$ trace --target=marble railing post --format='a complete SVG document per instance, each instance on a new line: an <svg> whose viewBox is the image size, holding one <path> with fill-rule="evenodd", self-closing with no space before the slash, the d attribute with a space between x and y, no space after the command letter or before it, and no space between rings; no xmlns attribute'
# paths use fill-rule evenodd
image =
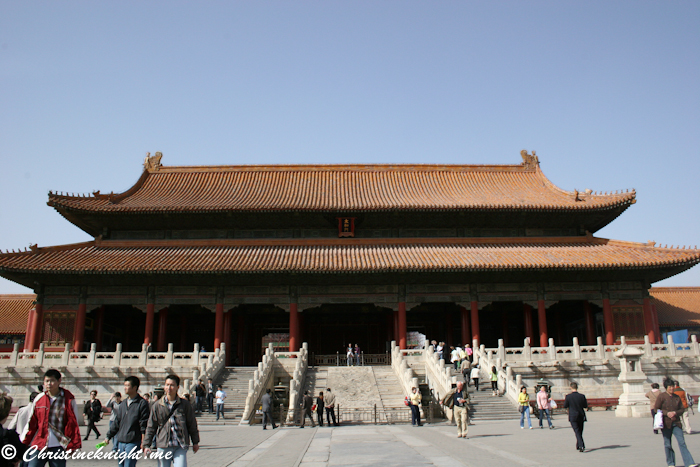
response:
<svg viewBox="0 0 700 467"><path fill-rule="evenodd" d="M168 366L172 366L173 362L174 343L169 343L167 349L167 351L165 361L165 365Z"/></svg>
<svg viewBox="0 0 700 467"><path fill-rule="evenodd" d="M87 364L89 365L87 366L93 366L95 365L96 353L96 344L92 343L90 347L90 351Z"/></svg>
<svg viewBox="0 0 700 467"><path fill-rule="evenodd" d="M578 338L577 337L573 337L574 357L577 361L581 359L581 351Z"/></svg>
<svg viewBox="0 0 700 467"><path fill-rule="evenodd" d="M677 353L677 349L673 339L672 335L669 334L667 338L670 352L670 355L675 357Z"/></svg>
<svg viewBox="0 0 700 467"><path fill-rule="evenodd" d="M503 339L498 339L498 348L497 352L498 356L502 361L506 361L506 352Z"/></svg>
<svg viewBox="0 0 700 467"><path fill-rule="evenodd" d="M603 343L603 340L601 336L597 336L597 353L598 358L602 360L605 359L605 347Z"/></svg>
<svg viewBox="0 0 700 467"><path fill-rule="evenodd" d="M10 359L10 366L14 367L15 366L17 365L19 350L19 344L15 343L17 344L14 344Z"/></svg>
<svg viewBox="0 0 700 467"><path fill-rule="evenodd" d="M548 352L550 353L550 360L557 360L557 353L556 348L554 344L554 340L553 338L549 338L548 340L549 346Z"/></svg>
<svg viewBox="0 0 700 467"><path fill-rule="evenodd" d="M697 340L697 336L694 334L692 335L691 336L691 342L693 350L694 355L700 355L700 346Z"/></svg>
<svg viewBox="0 0 700 467"><path fill-rule="evenodd" d="M70 361L71 344L70 343L66 343L64 347L64 351L62 357L62 366L68 366Z"/></svg>
<svg viewBox="0 0 700 467"><path fill-rule="evenodd" d="M45 346L44 342L39 344L39 349L35 362L35 366L43 367L44 362L45 350L44 352Z"/></svg>
<svg viewBox="0 0 700 467"><path fill-rule="evenodd" d="M193 351L192 356L193 365L198 367L200 364L200 346L197 342L196 344L195 342Z"/></svg>
<svg viewBox="0 0 700 467"><path fill-rule="evenodd" d="M653 348L650 340L648 335L645 335L644 338L645 355L648 357L651 357L653 353Z"/></svg>
<svg viewBox="0 0 700 467"><path fill-rule="evenodd" d="M532 361L532 352L530 344L530 339L526 337L524 340L523 351L523 356L527 362Z"/></svg>
<svg viewBox="0 0 700 467"><path fill-rule="evenodd" d="M115 352L114 357L114 366L120 366L121 364L122 347L122 343L117 343Z"/></svg>
<svg viewBox="0 0 700 467"><path fill-rule="evenodd" d="M139 362L141 366L145 367L147 366L148 358L148 344L143 343L145 344L142 344L142 349L139 358Z"/></svg>

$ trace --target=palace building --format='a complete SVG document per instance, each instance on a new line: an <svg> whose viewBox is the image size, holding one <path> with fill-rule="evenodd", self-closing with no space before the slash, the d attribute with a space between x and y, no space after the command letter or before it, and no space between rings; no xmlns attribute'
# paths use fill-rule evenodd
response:
<svg viewBox="0 0 700 467"><path fill-rule="evenodd" d="M144 343L163 351L172 342L177 350L191 350L194 343L215 348L225 342L230 363L255 364L270 341L281 350L296 350L304 340L315 355L334 355L355 342L368 354L384 354L393 339L403 348L418 344L423 335L452 345L478 342L493 347L501 337L507 345L520 345L527 336L534 346L546 346L550 337L559 345L574 338L592 345L599 334L610 345L624 335L628 341L660 339L659 311L649 296L651 284L686 270L700 262L700 250L605 239L593 235L636 202L634 190L612 193L561 190L544 176L536 155L521 151L521 165L275 165L172 167L161 165L161 153L147 157L142 175L131 189L119 194L97 192L83 196L49 193L48 203L69 221L95 238L88 242L0 254L0 275L35 290L36 301L27 318L24 348L61 347L68 342L78 351L95 342L99 351L122 343L125 351L139 350Z"/></svg>

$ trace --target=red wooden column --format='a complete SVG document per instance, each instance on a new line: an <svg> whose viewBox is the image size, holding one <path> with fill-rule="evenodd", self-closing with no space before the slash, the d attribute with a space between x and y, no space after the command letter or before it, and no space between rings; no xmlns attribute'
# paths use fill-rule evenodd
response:
<svg viewBox="0 0 700 467"><path fill-rule="evenodd" d="M159 311L159 326L157 346L157 352L166 352L168 343L167 340L167 328L168 308L166 307Z"/></svg>
<svg viewBox="0 0 700 467"><path fill-rule="evenodd" d="M594 318L590 303L586 300L584 303L584 318L586 335L586 339L587 345L595 345L596 341L595 337L595 327Z"/></svg>
<svg viewBox="0 0 700 467"><path fill-rule="evenodd" d="M220 344L224 339L224 322L223 303L217 303L215 313L215 330L214 349L220 348Z"/></svg>
<svg viewBox="0 0 700 467"><path fill-rule="evenodd" d="M95 334L94 338L96 345L97 351L102 351L103 338L104 316L105 308L106 307L102 306L97 310L96 315L94 333Z"/></svg>
<svg viewBox="0 0 700 467"><path fill-rule="evenodd" d="M605 331L605 337L606 345L613 345L615 342L613 323L612 309L609 298L604 298L603 301L604 323Z"/></svg>
<svg viewBox="0 0 700 467"><path fill-rule="evenodd" d="M545 302L543 298L538 301L538 317L539 327L540 343L540 347L548 347L548 337L547 328L546 313Z"/></svg>
<svg viewBox="0 0 700 467"><path fill-rule="evenodd" d="M532 306L528 304L523 304L524 321L525 335L530 341L530 346L534 343L533 320Z"/></svg>
<svg viewBox="0 0 700 467"><path fill-rule="evenodd" d="M44 318L43 307L43 303L37 303L35 307L35 313L33 326L31 351L33 351L38 349L43 337L43 324Z"/></svg>
<svg viewBox="0 0 700 467"><path fill-rule="evenodd" d="M232 349L231 346L232 312L229 310L224 313L224 329L223 329L225 349L226 354L225 357L225 365L230 367Z"/></svg>
<svg viewBox="0 0 700 467"><path fill-rule="evenodd" d="M653 313L651 302L649 298L645 297L643 300L643 313L645 328L645 332L649 337L650 342L654 343L656 339L656 333L654 324Z"/></svg>
<svg viewBox="0 0 700 467"><path fill-rule="evenodd" d="M147 306L145 327L144 344L148 345L153 343L154 330L155 310L155 303L148 303Z"/></svg>
<svg viewBox="0 0 700 467"><path fill-rule="evenodd" d="M465 306L460 306L461 318L461 328L462 336L461 338L463 347L467 345L467 344L471 345L472 333L471 335L470 316L470 312Z"/></svg>
<svg viewBox="0 0 700 467"><path fill-rule="evenodd" d="M86 304L81 302L78 306L78 310L76 314L76 318L74 326L74 334L73 332L74 339L73 350L77 352L82 352L83 350L84 337L86 318Z"/></svg>
<svg viewBox="0 0 700 467"><path fill-rule="evenodd" d="M295 352L299 350L300 339L299 330L299 322L298 307L297 303L290 303L290 308L289 325L290 333L289 342L290 352Z"/></svg>
<svg viewBox="0 0 700 467"><path fill-rule="evenodd" d="M480 341L479 315L478 301L472 300L471 303L471 320L472 340L477 342L476 343L475 347L479 345Z"/></svg>
<svg viewBox="0 0 700 467"><path fill-rule="evenodd" d="M652 305L652 314L654 321L654 327L656 334L656 342L653 343L662 343L662 342L659 323L657 310L655 305L653 303Z"/></svg>
<svg viewBox="0 0 700 467"><path fill-rule="evenodd" d="M34 327L34 323L36 312L33 307L29 312L28 316L26 332L25 331L24 352L32 352L32 343Z"/></svg>
<svg viewBox="0 0 700 467"><path fill-rule="evenodd" d="M398 317L398 310L393 310L393 318L394 336L393 340L398 344L399 340L399 336Z"/></svg>
<svg viewBox="0 0 700 467"><path fill-rule="evenodd" d="M398 344L400 349L407 349L407 330L406 307L406 302L398 302L398 334L399 340Z"/></svg>

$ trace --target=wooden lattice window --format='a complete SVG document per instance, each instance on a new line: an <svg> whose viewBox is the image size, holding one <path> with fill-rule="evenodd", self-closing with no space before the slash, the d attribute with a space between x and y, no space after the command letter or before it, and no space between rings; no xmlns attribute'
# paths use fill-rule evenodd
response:
<svg viewBox="0 0 700 467"><path fill-rule="evenodd" d="M76 312L49 312L44 315L44 330L42 340L47 346L62 346L66 343L73 343L74 328Z"/></svg>
<svg viewBox="0 0 700 467"><path fill-rule="evenodd" d="M625 336L627 341L636 340L640 341L644 339L645 332L643 310L642 305L637 306L613 306L612 310L613 314L614 328L616 338L619 342L621 336Z"/></svg>

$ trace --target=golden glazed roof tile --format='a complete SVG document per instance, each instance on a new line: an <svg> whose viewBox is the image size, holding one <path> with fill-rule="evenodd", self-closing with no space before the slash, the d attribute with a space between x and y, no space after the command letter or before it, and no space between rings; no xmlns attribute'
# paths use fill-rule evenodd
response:
<svg viewBox="0 0 700 467"><path fill-rule="evenodd" d="M273 165L178 167L157 166L147 169L136 184L124 193L104 195L97 192L91 196L72 196L50 193L48 204L56 208L92 212L184 212L257 211L339 211L351 212L398 210L598 210L630 205L635 202L635 192L603 194L562 190L550 182L543 174L536 163L517 165Z"/></svg>
<svg viewBox="0 0 700 467"><path fill-rule="evenodd" d="M0 335L15 334L24 334L26 330L28 316L30 310L34 308L34 303L37 295L29 294L8 294L4 295L0 295Z"/></svg>
<svg viewBox="0 0 700 467"><path fill-rule="evenodd" d="M700 287L654 287L649 290L653 303L656 308L658 315L660 326L700 326Z"/></svg>
<svg viewBox="0 0 700 467"><path fill-rule="evenodd" d="M632 269L682 266L689 267L700 262L700 250L658 248L649 245L587 237L557 237L553 238L470 238L428 239L422 238L356 239L198 240L126 241L98 241L57 247L39 248L34 251L0 255L0 271L22 273L112 274L233 273L335 273L508 270L553 270Z"/></svg>

